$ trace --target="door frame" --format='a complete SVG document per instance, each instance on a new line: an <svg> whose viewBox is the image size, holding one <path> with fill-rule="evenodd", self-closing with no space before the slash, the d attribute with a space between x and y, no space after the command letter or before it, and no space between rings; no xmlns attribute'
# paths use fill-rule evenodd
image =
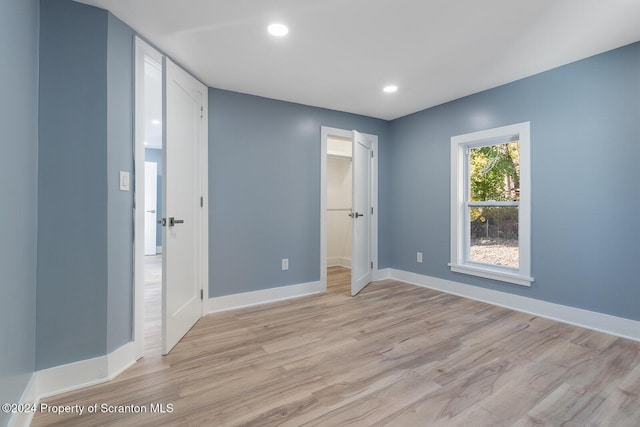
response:
<svg viewBox="0 0 640 427"><path fill-rule="evenodd" d="M134 179L134 303L133 309L134 313L133 338L136 360L144 356L144 286L145 280L144 275L145 267L144 262L145 208L145 175L144 114L144 89L145 75L144 70L145 58L150 57L163 67L163 55L141 39L135 36L135 110Z"/></svg>
<svg viewBox="0 0 640 427"><path fill-rule="evenodd" d="M165 70L164 55L137 36L135 36L135 110L134 177L134 264L134 295L132 339L134 346L136 360L144 356L144 246L144 214L145 179L144 110L144 65L145 57L149 57L161 64L163 83L165 78ZM203 198L203 204L200 210L199 223L200 236L198 244L200 249L199 269L197 276L203 290L202 315L207 314L207 305L209 290L208 281L208 249L209 245L208 234L209 225L208 216L208 92L203 100L204 106L202 125L203 140L200 146L200 165L199 189ZM163 105L165 102L165 94L163 93Z"/></svg>
<svg viewBox="0 0 640 427"><path fill-rule="evenodd" d="M320 191L320 273L321 283L323 290L327 289L327 178L327 140L331 137L353 140L353 130L347 130L325 126L321 126L321 143L320 158L321 160ZM371 140L374 155L371 161L371 203L373 207L373 214L371 218L370 241L371 259L373 263L372 277L377 277L378 273L378 136L360 132L363 136Z"/></svg>

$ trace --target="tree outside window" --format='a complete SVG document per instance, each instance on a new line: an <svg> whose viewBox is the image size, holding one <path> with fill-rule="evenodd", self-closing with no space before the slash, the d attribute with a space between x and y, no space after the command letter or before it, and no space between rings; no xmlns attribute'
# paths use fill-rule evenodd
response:
<svg viewBox="0 0 640 427"><path fill-rule="evenodd" d="M520 198L520 182L519 141L479 147L469 149L468 165L469 177L469 202L489 202L484 205L469 205L469 223L470 238L469 261L511 267L517 269L519 265L518 230L518 206ZM490 202L510 202L512 206L494 206Z"/></svg>

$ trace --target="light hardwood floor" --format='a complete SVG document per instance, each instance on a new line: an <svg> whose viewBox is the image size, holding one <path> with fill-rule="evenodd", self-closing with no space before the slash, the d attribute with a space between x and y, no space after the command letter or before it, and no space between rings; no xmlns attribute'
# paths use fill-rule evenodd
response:
<svg viewBox="0 0 640 427"><path fill-rule="evenodd" d="M157 356L161 355L161 309L162 287L162 255L145 256L145 276L144 299L145 310L144 313L144 352L145 356Z"/></svg>
<svg viewBox="0 0 640 427"><path fill-rule="evenodd" d="M640 426L640 343L389 280L370 284L355 299L349 296L348 270L333 268L329 271L330 285L327 293L203 317L167 357L148 356L111 382L45 400L50 405L139 405L148 408L151 403L173 404L173 413L70 415L36 415L33 425L89 426L106 425L304 426L539 426Z"/></svg>

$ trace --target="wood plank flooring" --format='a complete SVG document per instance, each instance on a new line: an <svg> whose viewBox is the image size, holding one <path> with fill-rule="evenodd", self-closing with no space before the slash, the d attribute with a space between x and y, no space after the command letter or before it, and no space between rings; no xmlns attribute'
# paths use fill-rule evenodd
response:
<svg viewBox="0 0 640 427"><path fill-rule="evenodd" d="M145 307L144 314L144 356L161 355L161 313L162 291L162 254L152 256L145 256L145 272L144 303Z"/></svg>
<svg viewBox="0 0 640 427"><path fill-rule="evenodd" d="M149 409L151 404L173 404L172 413L62 415L37 414L32 425L89 426L107 425L128 426L183 425L190 426L475 426L640 426L640 343L627 340L466 299L393 281L372 282L355 299L349 296L349 270L330 268L328 293L222 313L203 317L167 357L148 356L111 382L45 400L50 405L135 405Z"/></svg>

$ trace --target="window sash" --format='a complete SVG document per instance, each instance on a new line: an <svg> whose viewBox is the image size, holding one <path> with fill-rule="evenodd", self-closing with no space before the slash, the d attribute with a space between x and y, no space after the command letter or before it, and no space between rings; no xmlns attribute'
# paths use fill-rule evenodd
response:
<svg viewBox="0 0 640 427"><path fill-rule="evenodd" d="M471 244L472 237L471 226L470 208L477 207L518 207L518 227L519 229L520 211L519 202L495 202L499 205L491 205L483 204L480 202L471 202L469 203L465 203L466 207L464 210L464 234L463 239L464 243L463 252L463 264L468 265L474 265L483 266L489 268L494 268L498 270L503 270L515 273L519 272L522 259L521 252L523 243L518 234L518 267L478 261L472 259L471 254L472 245Z"/></svg>
<svg viewBox="0 0 640 427"><path fill-rule="evenodd" d="M478 202L464 201L466 207L519 207L521 202L515 201L486 201Z"/></svg>
<svg viewBox="0 0 640 427"><path fill-rule="evenodd" d="M451 260L449 264L451 271L502 281L529 287L534 280L530 275L531 227L530 178L530 122L515 124L451 137ZM471 207L518 207L518 230L519 266L517 270L499 265L476 263L469 260L468 253L470 246L470 229L469 212ZM520 142L520 186L521 192L519 201L470 201L470 149L516 141Z"/></svg>

